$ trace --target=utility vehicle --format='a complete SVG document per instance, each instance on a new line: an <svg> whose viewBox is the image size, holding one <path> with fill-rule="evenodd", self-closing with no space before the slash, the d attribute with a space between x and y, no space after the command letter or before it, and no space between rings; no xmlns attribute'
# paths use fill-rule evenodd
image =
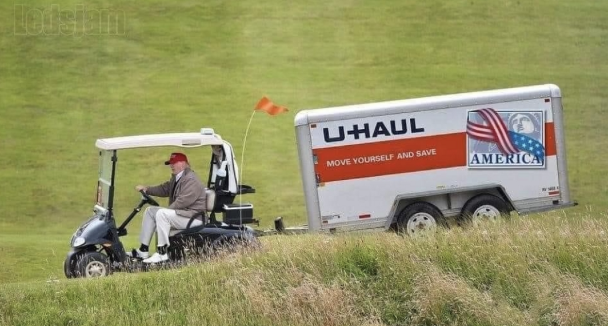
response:
<svg viewBox="0 0 608 326"><path fill-rule="evenodd" d="M180 133L145 135L98 139L95 146L99 149L99 172L96 201L93 210L94 214L77 229L70 242L71 246L64 263L64 273L69 278L106 276L115 271L134 271L147 270L149 266L133 255L128 255L119 237L127 235L127 226L146 204L159 206L155 200L142 191L140 202L126 219L118 227L114 215L115 181L119 150L169 146L187 148L199 147L211 149L206 153L211 153L209 172L205 189L207 196L207 216L194 216L185 230L171 230L169 251L169 264L183 264L191 254L211 254L220 248L257 244L256 233L247 224L260 223L253 216L253 205L246 203L233 203L236 196L255 192L254 187L238 184L238 167L235 161L232 146L209 128L204 128L198 133ZM190 227L194 218L203 218L204 222L202 226ZM216 218L216 213L221 213L223 217L221 221ZM192 156L190 161L203 162Z"/></svg>

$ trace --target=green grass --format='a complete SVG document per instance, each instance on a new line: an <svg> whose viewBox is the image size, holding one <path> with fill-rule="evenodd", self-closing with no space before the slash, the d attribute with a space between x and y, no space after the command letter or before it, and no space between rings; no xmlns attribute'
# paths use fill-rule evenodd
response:
<svg viewBox="0 0 608 326"><path fill-rule="evenodd" d="M223 256L184 268L138 274L122 274L103 279L85 280L50 280L43 282L16 283L0 286L0 324L15 325L71 324L86 325L111 324L200 325L454 325L603 325L608 323L608 246L607 221L579 214L576 221L556 213L535 218L483 224L477 228L464 230L459 228L418 237L403 237L393 234L280 236L264 238L262 249Z"/></svg>
<svg viewBox="0 0 608 326"><path fill-rule="evenodd" d="M228 308L252 317L236 317L232 322L246 324L342 324L373 323L398 324L405 319L421 324L511 324L515 323L593 325L607 321L602 313L581 316L577 311L601 311L606 295L602 242L589 243L582 232L605 231L608 185L604 145L608 137L603 118L608 84L608 4L600 1L388 1L309 1L290 3L279 1L149 1L145 2L87 1L87 10L108 9L124 18L123 35L17 35L21 25L14 4L29 9L52 10L50 5L34 0L26 3L0 3L0 180L4 188L0 195L0 284L4 284L0 304L0 323L98 323L81 315L86 312L102 321L109 321L95 298L110 295L113 288L121 291L112 312L123 313L121 306L136 310L163 311L167 314L136 313L137 320L163 324L188 322L200 318L210 324L226 322L216 312ZM275 118L256 113L247 139L242 182L256 187L257 193L242 198L253 203L262 228L270 228L275 216L283 216L288 226L306 223L292 120L297 112L304 109L555 82L562 87L571 193L582 205L548 216L530 216L535 228L548 228L559 249L540 243L541 254L528 258L508 241L534 242L536 235L528 234L524 220L512 234L500 232L500 247L482 248L482 256L462 232L438 237L453 245L416 250L422 244L384 233L360 238L380 256L377 263L367 250L348 247L359 238L326 238L337 247L327 250L349 252L326 257L316 247L323 237L268 240L270 258L260 253L251 263L246 258L175 272L119 276L91 282L64 282L62 264L72 232L92 212L97 176L96 138L152 133L192 131L211 126L242 153L245 130L255 104L264 94L291 111ZM116 215L121 221L138 202L135 184L161 182L170 174L162 164L171 149L149 149L120 153ZM145 284L160 279L190 293L197 303L218 296L208 309L198 312L194 302L179 306L181 299L162 310L148 300ZM211 276L220 271L253 288L245 276L267 258L266 276L255 273L261 282L280 284L260 299L261 308L246 306L246 293ZM309 283L280 283L281 261L276 246L301 249L312 260L295 265ZM324 294L327 301L346 300L342 308L324 307L337 316L335 320L308 320L322 307L306 300L307 291ZM273 314L271 310L301 297L272 296L291 290L301 294L302 311ZM410 258L400 246L408 247L421 259L389 269L395 245L400 259ZM207 154L187 149L195 170L206 176ZM442 281L447 290L438 293L425 278L407 278L419 270ZM135 219L125 240L127 246L136 246L140 219ZM558 215L576 237L561 234L554 225ZM82 2L64 0L58 3L62 11L75 11ZM192 286L180 283L179 275L198 276L205 274ZM337 259L329 274L317 275L327 260ZM485 312L470 307L475 301L494 307ZM137 323L127 314L122 314L121 324ZM568 305L569 298L580 298L581 306ZM535 273L547 274L550 281L539 281ZM513 314L513 320L491 318L494 313L504 317ZM68 309L58 308L55 300L64 300ZM587 224L578 231L581 215ZM8 302L19 297L24 304Z"/></svg>

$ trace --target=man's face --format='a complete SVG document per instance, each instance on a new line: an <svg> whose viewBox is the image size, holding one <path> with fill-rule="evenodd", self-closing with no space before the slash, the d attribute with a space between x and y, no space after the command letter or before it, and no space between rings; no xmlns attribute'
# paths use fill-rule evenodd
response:
<svg viewBox="0 0 608 326"><path fill-rule="evenodd" d="M186 165L186 163L182 161L171 164L169 166L173 175L176 175L185 169Z"/></svg>

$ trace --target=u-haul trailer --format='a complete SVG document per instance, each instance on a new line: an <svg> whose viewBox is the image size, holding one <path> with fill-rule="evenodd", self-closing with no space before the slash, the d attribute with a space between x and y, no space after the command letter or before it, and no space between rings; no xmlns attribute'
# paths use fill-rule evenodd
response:
<svg viewBox="0 0 608 326"><path fill-rule="evenodd" d="M408 233L446 223L451 218L461 221L495 218L512 211L522 214L562 208L575 205L569 194L561 93L559 86L549 84L534 86L328 108L300 111L295 118L296 137L308 219L308 231L332 231L397 227L406 229Z"/></svg>

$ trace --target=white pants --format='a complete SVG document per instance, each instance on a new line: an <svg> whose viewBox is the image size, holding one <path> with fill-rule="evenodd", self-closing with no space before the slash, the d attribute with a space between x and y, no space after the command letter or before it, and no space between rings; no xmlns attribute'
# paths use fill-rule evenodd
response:
<svg viewBox="0 0 608 326"><path fill-rule="evenodd" d="M186 229L190 218L180 216L176 214L175 210L158 207L148 207L145 211L144 217L142 223L142 227L140 235L140 242L145 245L149 246L154 233L156 230L158 241L157 247L169 245L169 234L171 229ZM196 219L192 221L191 228L202 224L202 220Z"/></svg>

